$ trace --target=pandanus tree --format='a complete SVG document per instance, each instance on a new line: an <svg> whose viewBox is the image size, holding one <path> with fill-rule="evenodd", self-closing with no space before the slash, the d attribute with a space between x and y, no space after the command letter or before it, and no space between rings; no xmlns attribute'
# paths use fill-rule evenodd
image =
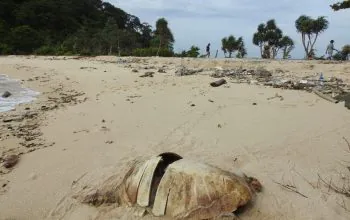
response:
<svg viewBox="0 0 350 220"><path fill-rule="evenodd" d="M231 58L233 53L237 52L237 57L243 58L247 53L246 54L246 50L244 46L244 42L242 37L240 37L237 39L232 35L228 36L230 37L226 37L222 39L222 49L225 55L226 58L227 56L226 54L228 53L228 57Z"/></svg>
<svg viewBox="0 0 350 220"><path fill-rule="evenodd" d="M316 19L314 19L308 16L304 15L302 15L296 20L295 25L298 33L300 33L302 38L302 42L305 52L306 57L304 58L308 58L312 56L312 52L314 51L314 46L317 40L319 35L325 31L328 27L329 23L325 18L325 17L321 16Z"/></svg>
<svg viewBox="0 0 350 220"><path fill-rule="evenodd" d="M279 47L282 49L282 57L283 59L287 59L290 58L290 54L291 52L295 47L294 42L290 37L286 36L285 36L281 39Z"/></svg>
<svg viewBox="0 0 350 220"><path fill-rule="evenodd" d="M258 26L256 33L254 33L253 38L253 44L259 46L260 50L261 57L264 58L270 58L275 59L280 49L285 49L285 51L291 50L290 51L295 48L290 46L292 46L290 41L288 40L292 40L287 36L283 36L283 33L281 29L277 27L276 23L274 19L270 19L266 24L263 23Z"/></svg>

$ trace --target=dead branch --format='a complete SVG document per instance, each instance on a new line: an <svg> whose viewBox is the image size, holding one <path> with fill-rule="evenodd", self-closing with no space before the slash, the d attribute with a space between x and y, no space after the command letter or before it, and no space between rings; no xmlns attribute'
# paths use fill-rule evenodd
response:
<svg viewBox="0 0 350 220"><path fill-rule="evenodd" d="M350 150L350 143L344 136L343 138L347 144L348 146L349 152Z"/></svg>
<svg viewBox="0 0 350 220"><path fill-rule="evenodd" d="M274 181L273 182L275 183L281 186L281 187L290 191L298 194L304 197L304 198L308 198L307 196L299 192L295 186L287 185L289 184L284 184Z"/></svg>
<svg viewBox="0 0 350 220"><path fill-rule="evenodd" d="M318 173L319 180L320 180L327 186L328 186L329 191L330 189L339 194L345 195L346 197L350 197L350 191L349 187L348 190L345 186L342 188L339 187L334 185L331 181L328 184L324 179L323 180L319 174Z"/></svg>

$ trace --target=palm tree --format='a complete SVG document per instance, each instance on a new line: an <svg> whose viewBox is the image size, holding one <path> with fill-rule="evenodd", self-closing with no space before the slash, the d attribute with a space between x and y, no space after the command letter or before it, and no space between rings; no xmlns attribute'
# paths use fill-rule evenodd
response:
<svg viewBox="0 0 350 220"><path fill-rule="evenodd" d="M296 20L295 25L298 33L301 33L303 46L306 54L306 58L309 58L319 35L323 32L328 28L329 22L322 16L315 19L305 15L302 15Z"/></svg>
<svg viewBox="0 0 350 220"><path fill-rule="evenodd" d="M224 52L226 58L226 53L230 54L229 55L229 58L231 58L233 53L237 51L243 58L246 54L246 51L244 47L244 45L243 38L241 37L237 39L232 35L228 36L230 37L226 37L222 39L222 49Z"/></svg>
<svg viewBox="0 0 350 220"><path fill-rule="evenodd" d="M287 59L290 58L290 52L295 48L294 43L294 42L289 36L285 36L281 39L279 47L282 48L283 55L283 59Z"/></svg>
<svg viewBox="0 0 350 220"><path fill-rule="evenodd" d="M258 26L257 31L253 36L253 44L259 46L260 50L261 57L264 58L272 58L274 59L276 57L279 50L280 49L279 44L283 36L283 34L282 30L278 28L274 19L272 19L268 21L267 20L266 24L263 23Z"/></svg>

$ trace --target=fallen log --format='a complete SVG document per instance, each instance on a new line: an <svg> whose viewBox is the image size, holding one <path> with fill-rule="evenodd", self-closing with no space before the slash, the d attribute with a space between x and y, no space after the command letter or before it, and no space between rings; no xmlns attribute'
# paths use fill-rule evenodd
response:
<svg viewBox="0 0 350 220"><path fill-rule="evenodd" d="M222 85L227 83L225 79L221 79L219 80L211 83L209 84L213 87L218 87Z"/></svg>

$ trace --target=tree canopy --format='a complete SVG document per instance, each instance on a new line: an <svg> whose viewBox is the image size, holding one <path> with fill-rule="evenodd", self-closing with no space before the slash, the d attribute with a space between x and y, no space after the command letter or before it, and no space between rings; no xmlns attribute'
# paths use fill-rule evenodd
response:
<svg viewBox="0 0 350 220"><path fill-rule="evenodd" d="M338 11L338 10L350 8L350 0L346 0L341 2L340 2L330 5L330 6L334 11Z"/></svg>
<svg viewBox="0 0 350 220"><path fill-rule="evenodd" d="M295 25L298 33L300 33L302 37L302 42L305 52L306 58L312 57L314 50L314 46L317 40L318 36L328 28L329 22L324 18L326 17L321 16L316 19L314 19L308 16L304 15L302 15L295 21Z"/></svg>
<svg viewBox="0 0 350 220"><path fill-rule="evenodd" d="M231 58L233 53L236 52L238 52L237 53L236 57L241 58L242 58L247 55L246 50L244 44L243 38L241 37L240 36L237 40L233 35L228 36L230 37L226 37L222 39L222 49L226 58L226 54L228 53L228 57Z"/></svg>
<svg viewBox="0 0 350 220"><path fill-rule="evenodd" d="M155 33L150 25L146 23L142 23L138 17L131 15L107 2L99 0L0 0L0 54L28 54L32 53L57 55L64 54L114 54L129 55L137 48L150 48L158 33ZM173 36L171 34L169 41L174 42Z"/></svg>
<svg viewBox="0 0 350 220"><path fill-rule="evenodd" d="M290 52L294 49L294 43L290 37L286 36L284 36L282 30L278 28L274 19L270 19L266 24L262 23L258 26L257 31L254 33L253 38L253 44L259 46L262 59L263 58L276 58L277 54L281 48L285 54L287 58L288 57Z"/></svg>
<svg viewBox="0 0 350 220"><path fill-rule="evenodd" d="M159 44L158 49L159 47L159 51L162 48L164 48L172 50L174 41L174 38L172 33L168 26L168 23L166 19L165 18L161 18L157 20L156 25L156 29L154 32L156 38L155 39ZM158 53L157 54L158 56Z"/></svg>

